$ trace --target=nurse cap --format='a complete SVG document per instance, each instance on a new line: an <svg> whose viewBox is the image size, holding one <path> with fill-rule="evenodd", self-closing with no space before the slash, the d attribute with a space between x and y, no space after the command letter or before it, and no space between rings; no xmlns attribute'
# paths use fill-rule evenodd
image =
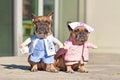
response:
<svg viewBox="0 0 120 80"><path fill-rule="evenodd" d="M95 29L90 26L82 22L74 22L67 24L72 28L70 29L74 29L79 26L84 26L88 31L89 32L93 32L94 30Z"/></svg>

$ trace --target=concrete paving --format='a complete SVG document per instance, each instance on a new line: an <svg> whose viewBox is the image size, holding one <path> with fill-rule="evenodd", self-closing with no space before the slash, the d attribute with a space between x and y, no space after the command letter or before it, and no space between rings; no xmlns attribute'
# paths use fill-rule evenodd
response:
<svg viewBox="0 0 120 80"><path fill-rule="evenodd" d="M89 71L89 73L82 73L76 72L72 74L60 71L59 73L53 73L44 71L32 72L29 71L29 64L27 62L27 55L18 56L10 57L0 57L0 80L120 80L120 54L106 54L100 53L102 54L95 53L91 53L90 55L90 59L88 63L87 65L86 63L86 66Z"/></svg>

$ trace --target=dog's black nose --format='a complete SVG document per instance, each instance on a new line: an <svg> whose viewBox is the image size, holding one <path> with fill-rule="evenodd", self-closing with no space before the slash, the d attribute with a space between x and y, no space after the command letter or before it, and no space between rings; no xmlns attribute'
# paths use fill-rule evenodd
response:
<svg viewBox="0 0 120 80"><path fill-rule="evenodd" d="M79 32L79 33L81 36L85 34L84 32Z"/></svg>

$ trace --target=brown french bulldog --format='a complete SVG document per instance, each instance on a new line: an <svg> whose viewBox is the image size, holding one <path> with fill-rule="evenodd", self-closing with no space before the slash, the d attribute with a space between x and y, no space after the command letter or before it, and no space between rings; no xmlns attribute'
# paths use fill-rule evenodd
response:
<svg viewBox="0 0 120 80"><path fill-rule="evenodd" d="M54 44L56 44L60 47L61 47L62 49L63 45L57 38L55 38L52 34L51 28L52 20L53 13L50 13L46 16L37 16L33 14L32 15L32 20L34 27L34 34L29 38L24 41L21 45L21 47L23 47L27 45L29 45L29 50L31 54L30 56L29 54L28 61L31 66L31 71L34 72L38 71L39 69L42 70L40 69L45 70L51 72L58 72L58 70L54 67L53 63L54 64L55 47Z"/></svg>
<svg viewBox="0 0 120 80"><path fill-rule="evenodd" d="M37 36L37 37L41 38L45 38L46 37L52 33L51 31L52 17L53 13L51 13L46 16L37 16L33 14L32 15L32 21L34 25L34 32Z"/></svg>
<svg viewBox="0 0 120 80"><path fill-rule="evenodd" d="M73 73L75 69L76 70L80 72L84 72L86 73L88 72L85 67L84 64L85 61L88 61L88 50L87 48L96 48L96 46L94 44L90 43L88 45L87 39L88 41L88 34L93 31L93 27L92 29L91 27L86 25L86 23L84 26L84 23L78 22L71 22L67 23L67 24L70 34L70 36L67 41L65 41L64 45L65 47L58 50L57 54L55 55L56 63L55 61L55 66L59 68L58 69L62 70L66 70L69 73ZM87 57L85 57L86 55Z"/></svg>

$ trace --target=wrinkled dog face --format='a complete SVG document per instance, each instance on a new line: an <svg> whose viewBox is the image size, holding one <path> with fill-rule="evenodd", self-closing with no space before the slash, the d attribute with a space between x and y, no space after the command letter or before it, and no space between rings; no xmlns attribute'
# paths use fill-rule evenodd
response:
<svg viewBox="0 0 120 80"><path fill-rule="evenodd" d="M88 30L83 26L79 26L74 29L73 30L69 28L69 26L68 27L70 31L71 36L74 41L78 44L80 45L85 43L88 39Z"/></svg>
<svg viewBox="0 0 120 80"><path fill-rule="evenodd" d="M87 33L88 35L88 32L85 28L84 26L79 26L81 27L78 27L74 29L72 34L76 42L81 43L83 43L87 41L88 37Z"/></svg>
<svg viewBox="0 0 120 80"><path fill-rule="evenodd" d="M52 17L52 13L51 13L46 16L37 16L33 14L32 15L32 21L34 25L34 31L37 37L42 38L44 38L48 36L48 34L51 34L51 29Z"/></svg>

